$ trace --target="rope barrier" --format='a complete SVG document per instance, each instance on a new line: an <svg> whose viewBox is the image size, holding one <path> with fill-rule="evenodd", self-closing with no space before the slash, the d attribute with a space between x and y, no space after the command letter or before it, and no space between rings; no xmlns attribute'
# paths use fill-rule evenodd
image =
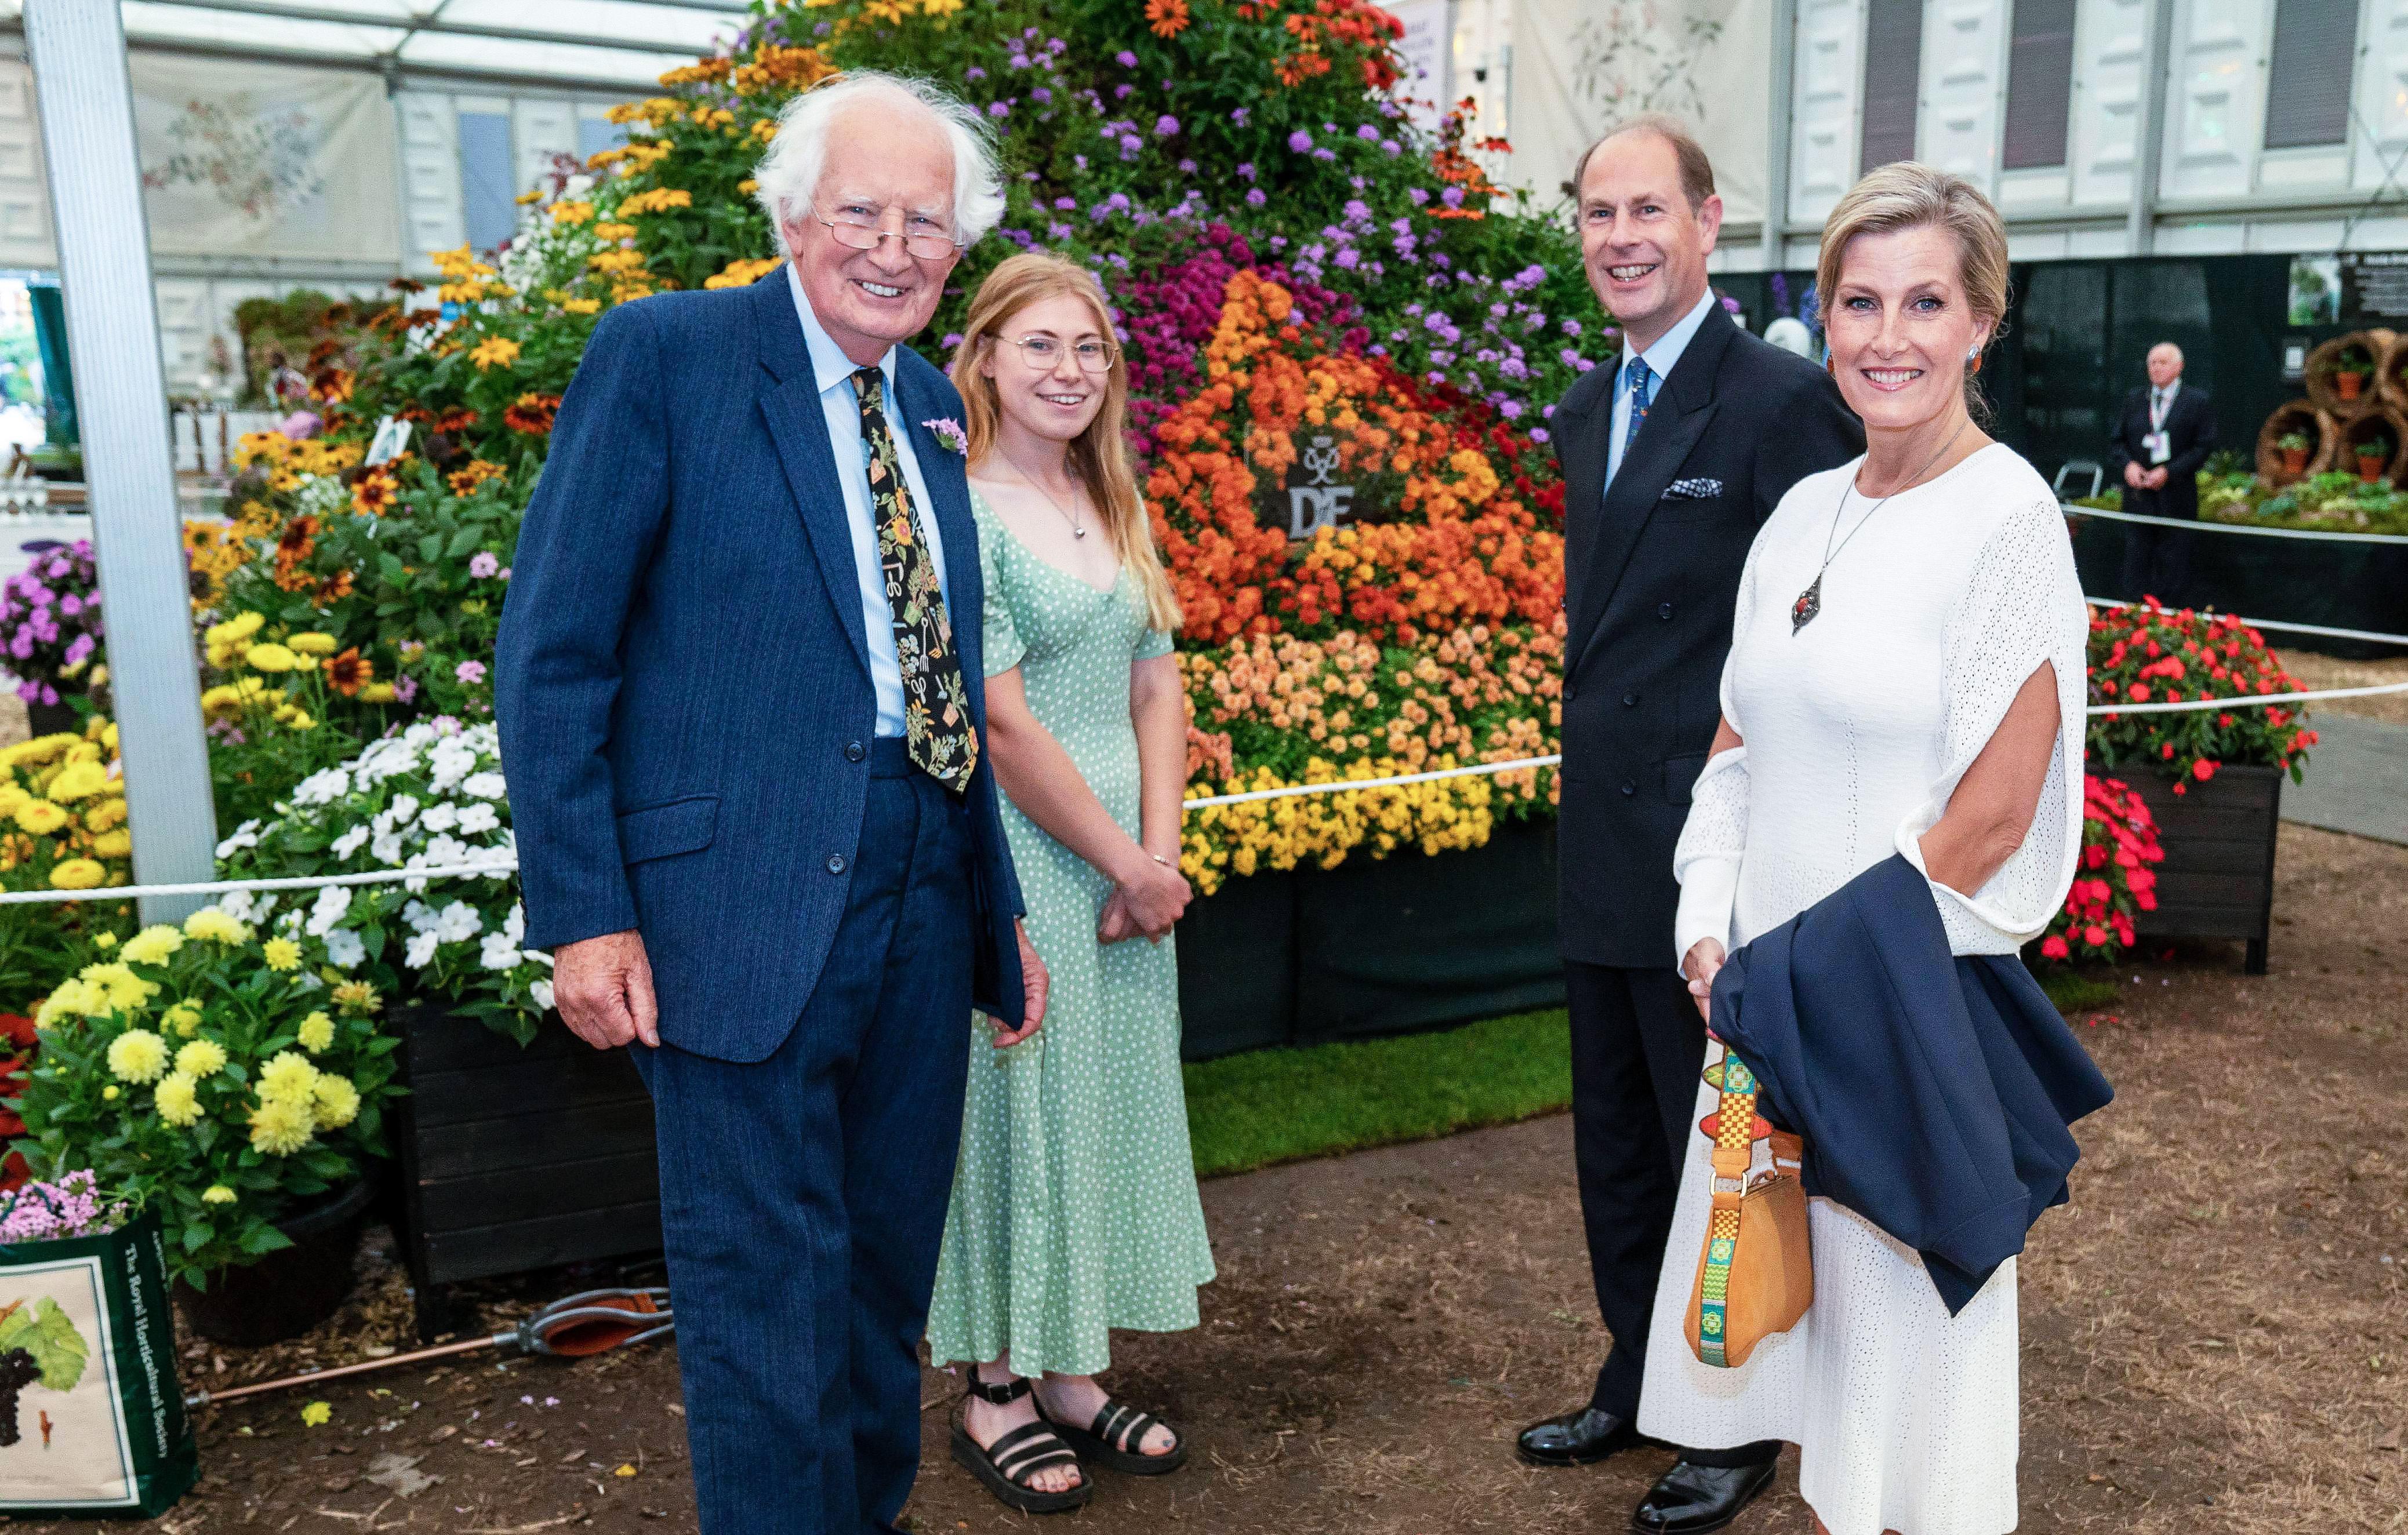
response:
<svg viewBox="0 0 2408 1535"><path fill-rule="evenodd" d="M2396 535L2268 527L2229 523L2202 518L2196 521L2157 517L2059 502L2068 517L2099 517L2120 522L2143 524L2178 531L2200 530L2256 536L2350 542L2382 545L2408 545L2408 535Z"/></svg>
<svg viewBox="0 0 2408 1535"><path fill-rule="evenodd" d="M2408 646L2408 636L2243 617L2230 620L2249 627ZM2141 606L2136 599L2108 599L2086 596L2083 600L2093 606L2121 608ZM2157 610L2171 612L2160 604ZM2231 615L2210 615L2226 618Z"/></svg>
<svg viewBox="0 0 2408 1535"><path fill-rule="evenodd" d="M512 858L461 865L392 869L330 875L99 888L94 890L0 892L0 905L91 900L122 900L151 896L208 895L244 891L316 890L330 886L351 886L515 873L518 862ZM1560 753L1495 763L1476 764L1376 779L1296 784L1184 800L1184 808L1193 811L1309 795L1378 790L1442 780L1560 767ZM2337 698L2408 694L2408 681L2282 694L2147 703L2088 706L2087 716L2231 710Z"/></svg>

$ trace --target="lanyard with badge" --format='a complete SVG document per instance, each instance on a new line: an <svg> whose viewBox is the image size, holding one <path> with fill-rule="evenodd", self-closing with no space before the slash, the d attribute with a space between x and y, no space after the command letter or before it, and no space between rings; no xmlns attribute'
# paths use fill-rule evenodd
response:
<svg viewBox="0 0 2408 1535"><path fill-rule="evenodd" d="M2151 430L2143 438L2143 446L2152 466L2167 463L2171 459L2170 436L2165 429L2165 422L2171 408L2171 389L2153 391L2149 412Z"/></svg>

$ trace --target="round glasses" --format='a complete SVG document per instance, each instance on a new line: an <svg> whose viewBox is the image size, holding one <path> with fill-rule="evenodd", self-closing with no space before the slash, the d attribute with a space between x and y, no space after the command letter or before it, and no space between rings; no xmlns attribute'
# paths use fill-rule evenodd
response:
<svg viewBox="0 0 2408 1535"><path fill-rule="evenodd" d="M997 337L1020 350L1025 362L1034 370L1050 371L1057 366L1066 350L1065 343L1051 336L1032 335L1016 339ZM1082 339L1067 347L1082 371L1091 374L1109 373L1116 358L1116 348L1110 343L1092 339Z"/></svg>
<svg viewBox="0 0 2408 1535"><path fill-rule="evenodd" d="M885 229L886 208L851 203L834 210L833 216L814 210L814 217L829 229L836 241L849 248L865 251L877 250L887 237L899 238L907 253L926 261L951 258L959 252L963 243L927 215L905 215L906 222L916 225L905 234Z"/></svg>

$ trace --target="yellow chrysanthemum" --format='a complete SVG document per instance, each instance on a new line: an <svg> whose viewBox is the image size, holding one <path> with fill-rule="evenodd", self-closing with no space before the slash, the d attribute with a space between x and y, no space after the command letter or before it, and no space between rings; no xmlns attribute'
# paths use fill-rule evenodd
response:
<svg viewBox="0 0 2408 1535"><path fill-rule="evenodd" d="M308 1146L314 1138L314 1107L311 1099L272 1098L264 1097L250 1117L251 1147L272 1155L289 1155Z"/></svg>
<svg viewBox="0 0 2408 1535"><path fill-rule="evenodd" d="M105 997L100 1007L90 1006L96 991L80 979L70 979L60 983L37 1007L35 1018L36 1029L46 1028L62 1017L86 1015L105 1010Z"/></svg>
<svg viewBox="0 0 2408 1535"><path fill-rule="evenodd" d="M202 1010L197 1003L187 1000L174 1004L162 1013L160 1023L163 1033L171 1032L182 1039L191 1040L196 1032L203 1017Z"/></svg>
<svg viewBox="0 0 2408 1535"><path fill-rule="evenodd" d="M285 642L292 651L311 655L332 655L340 648L337 637L321 632L308 631L290 635Z"/></svg>
<svg viewBox="0 0 2408 1535"><path fill-rule="evenodd" d="M261 672L280 673L293 671L303 664L292 649L272 641L251 645L242 653L245 664Z"/></svg>
<svg viewBox="0 0 2408 1535"><path fill-rule="evenodd" d="M224 1069L228 1058L223 1047L212 1040L194 1039L180 1047L175 1056L175 1072L198 1081L211 1077Z"/></svg>
<svg viewBox="0 0 2408 1535"><path fill-rule="evenodd" d="M314 1090L314 1119L317 1129L331 1130L350 1125L357 1116L361 1104L361 1096L354 1083L343 1077L330 1073L319 1076Z"/></svg>
<svg viewBox="0 0 2408 1535"><path fill-rule="evenodd" d="M140 977L124 962L109 962L85 966L79 973L80 978L97 990L102 1005L101 1011L114 1010L131 1013L145 1008L159 990L158 985Z"/></svg>
<svg viewBox="0 0 2408 1535"><path fill-rule="evenodd" d="M313 1095L320 1073L303 1055L287 1051L279 1053L261 1069L258 1081L258 1093L263 1099L308 1099Z"/></svg>
<svg viewBox="0 0 2408 1535"><path fill-rule="evenodd" d="M65 890L86 890L95 888L106 880L108 872L104 865L93 859L79 857L66 860L54 867L50 876L50 882L54 888Z"/></svg>
<svg viewBox="0 0 2408 1535"><path fill-rule="evenodd" d="M111 797L103 799L84 812L84 823L87 829L96 834L104 834L123 825L127 818L127 811L123 799ZM12 806L0 813L14 813Z"/></svg>
<svg viewBox="0 0 2408 1535"><path fill-rule="evenodd" d="M184 921L183 931L186 937L230 945L246 941L250 932L244 925L217 906L208 906L195 911Z"/></svg>
<svg viewBox="0 0 2408 1535"><path fill-rule="evenodd" d="M28 799L19 806L13 816L14 822L21 829L37 836L50 835L64 826L70 819L69 813L58 805L46 800Z"/></svg>
<svg viewBox="0 0 2408 1535"><path fill-rule="evenodd" d="M161 924L144 929L124 943L122 953L124 960L131 963L154 965L163 963L184 946L184 935L173 925Z"/></svg>
<svg viewBox="0 0 2408 1535"><path fill-rule="evenodd" d="M322 1052L332 1044L334 1040L334 1025L329 1015L322 1011L312 1011L298 1026L296 1036L298 1043L312 1054Z"/></svg>
<svg viewBox="0 0 2408 1535"><path fill-rule="evenodd" d="M235 1202L237 1198L236 1192L224 1184L213 1184L202 1193L201 1199L206 1204L226 1204Z"/></svg>
<svg viewBox="0 0 2408 1535"><path fill-rule="evenodd" d="M106 1056L108 1070L122 1081L136 1083L147 1083L157 1080L166 1069L169 1056L165 1044L159 1036L145 1029L130 1029L110 1042Z"/></svg>
<svg viewBox="0 0 2408 1535"><path fill-rule="evenodd" d="M109 776L106 768L96 761L79 760L68 763L51 782L47 791L48 798L58 804L70 804L104 793L109 782Z"/></svg>
<svg viewBox="0 0 2408 1535"><path fill-rule="evenodd" d="M298 946L284 938L273 938L263 946L263 960L269 969L281 973L294 970L300 965L302 955Z"/></svg>
<svg viewBox="0 0 2408 1535"><path fill-rule="evenodd" d="M121 828L102 833L93 839L90 851L100 859L122 859L131 855L131 830Z"/></svg>
<svg viewBox="0 0 2408 1535"><path fill-rule="evenodd" d="M366 1016L375 1013L380 1005L380 997L374 985L366 981L351 980L335 983L331 995L338 1010L351 1016Z"/></svg>
<svg viewBox="0 0 2408 1535"><path fill-rule="evenodd" d="M521 352L521 345L516 341L503 337L491 337L471 349L469 355L471 361L481 371L495 366L510 366Z"/></svg>
<svg viewBox="0 0 2408 1535"><path fill-rule="evenodd" d="M188 1126L199 1120L202 1112L194 1077L178 1070L163 1079L154 1092L154 1105L162 1120L179 1127Z"/></svg>

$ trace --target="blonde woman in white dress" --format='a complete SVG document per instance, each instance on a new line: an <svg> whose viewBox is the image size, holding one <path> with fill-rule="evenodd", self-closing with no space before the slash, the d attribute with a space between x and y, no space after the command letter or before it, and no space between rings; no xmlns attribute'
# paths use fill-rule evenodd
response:
<svg viewBox="0 0 2408 1535"><path fill-rule="evenodd" d="M1701 1009L1727 950L1777 926L1896 854L1927 876L1954 954L2011 954L2042 929L2068 892L2080 847L2086 610L2056 498L2033 469L1972 419L1968 380L2006 309L2006 237L1994 208L1965 180L1906 162L1872 172L1841 201L1825 230L1818 272L1834 377L1868 429L1865 457L1798 483L1758 534L1744 572L1722 695L1723 721L1675 857L1683 888L1675 943ZM1708 1140L1694 1139L1656 1308L1639 1424L1643 1434L1681 1444L1715 1447L1773 1438L1800 1445L1800 1488L1825 1535L2003 1535L2017 1526L2018 1360L2015 1263L2011 1257L1953 1317L1914 1252L1828 1198L1810 1202L1815 1299L1804 1321L1732 1369L1705 1367L1689 1353L1683 1328L1710 1205Z"/></svg>

